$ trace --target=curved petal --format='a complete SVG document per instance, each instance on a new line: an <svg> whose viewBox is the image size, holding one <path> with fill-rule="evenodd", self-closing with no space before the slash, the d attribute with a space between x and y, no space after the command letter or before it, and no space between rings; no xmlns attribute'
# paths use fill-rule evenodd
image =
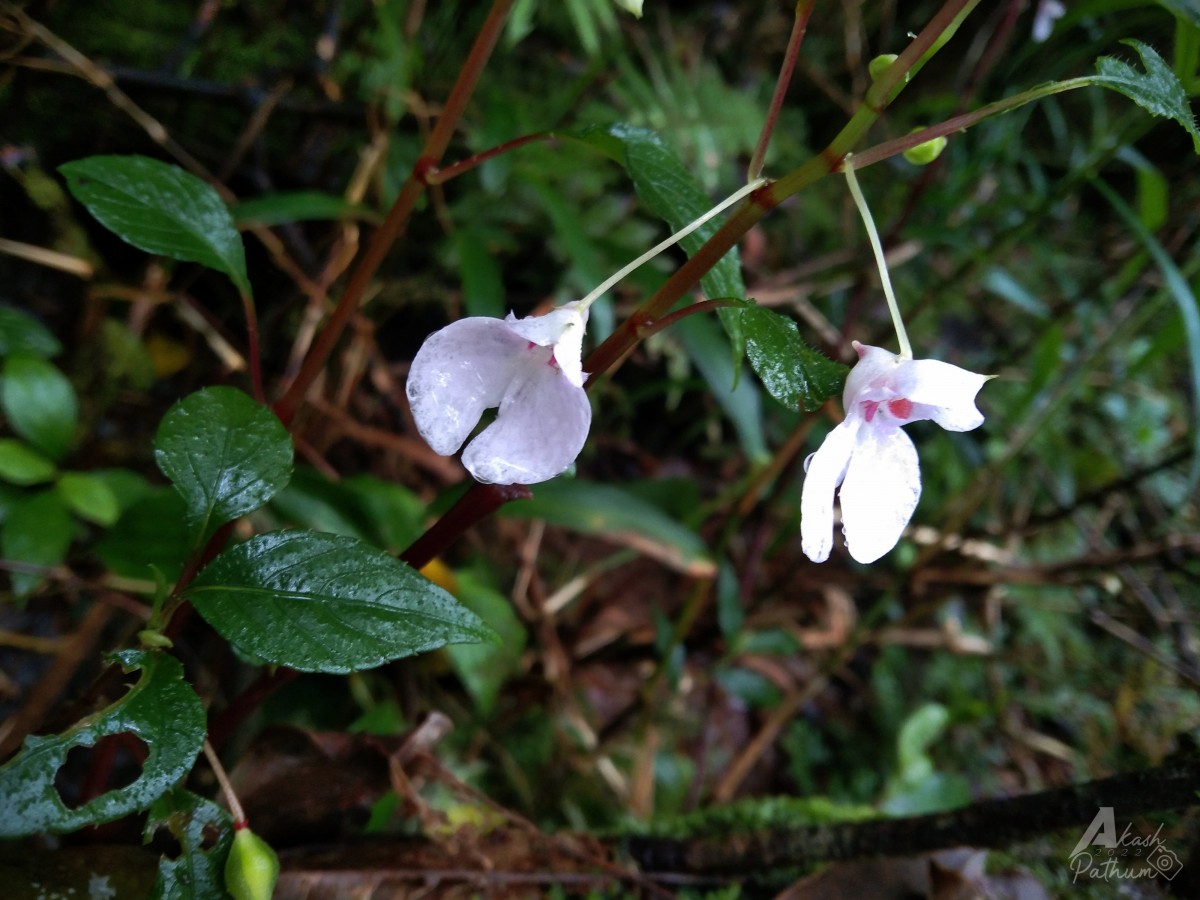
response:
<svg viewBox="0 0 1200 900"><path fill-rule="evenodd" d="M846 419L829 433L820 447L808 460L801 498L801 535L803 552L813 562L823 562L829 558L833 542L833 516L834 494L845 475L855 448L857 434L862 424L858 419Z"/></svg>
<svg viewBox="0 0 1200 900"><path fill-rule="evenodd" d="M484 409L499 405L523 357L528 342L501 320L482 317L471 317L454 322L429 336L418 351L410 369L406 389L418 431L436 452L443 455L454 454L478 422Z"/></svg>
<svg viewBox="0 0 1200 900"><path fill-rule="evenodd" d="M843 526L849 554L860 563L874 562L894 547L915 510L921 491L919 464L916 448L905 432L897 427L876 428L864 427L860 431L840 492Z"/></svg>
<svg viewBox="0 0 1200 900"><path fill-rule="evenodd" d="M847 378L843 394L843 407L849 417L862 401L879 401L891 399L897 395L891 386L896 374L905 361L885 349L854 341L852 344L859 358Z"/></svg>
<svg viewBox="0 0 1200 900"><path fill-rule="evenodd" d="M533 484L553 478L571 465L583 447L591 423L591 409L585 390L567 380L556 367L547 364L521 365L503 399L496 420L471 441L463 455L463 462L474 477L481 482L500 484Z"/></svg>
<svg viewBox="0 0 1200 900"><path fill-rule="evenodd" d="M991 376L981 375L938 360L915 360L903 365L894 382L897 391L918 406L911 419L931 419L946 430L967 431L979 427L985 420L975 404L975 397L982 386Z"/></svg>
<svg viewBox="0 0 1200 900"><path fill-rule="evenodd" d="M585 382L581 367L582 346L588 315L587 309L579 310L577 301L555 309L542 316L517 319L510 313L505 323L508 327L523 338L539 346L554 347L553 358L573 385L580 386Z"/></svg>

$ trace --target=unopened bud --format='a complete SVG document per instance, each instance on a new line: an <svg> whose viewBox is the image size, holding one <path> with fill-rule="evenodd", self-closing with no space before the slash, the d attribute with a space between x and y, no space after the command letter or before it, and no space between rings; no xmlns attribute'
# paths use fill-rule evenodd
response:
<svg viewBox="0 0 1200 900"><path fill-rule="evenodd" d="M280 869L277 855L271 847L247 827L241 827L236 830L225 868L225 887L236 900L271 900Z"/></svg>
<svg viewBox="0 0 1200 900"><path fill-rule="evenodd" d="M868 64L868 70L872 81L876 81L898 58L898 54L882 54L872 59Z"/></svg>
<svg viewBox="0 0 1200 900"><path fill-rule="evenodd" d="M915 165L927 165L937 159L946 147L948 142L946 136L939 136L904 151L902 154L905 160Z"/></svg>

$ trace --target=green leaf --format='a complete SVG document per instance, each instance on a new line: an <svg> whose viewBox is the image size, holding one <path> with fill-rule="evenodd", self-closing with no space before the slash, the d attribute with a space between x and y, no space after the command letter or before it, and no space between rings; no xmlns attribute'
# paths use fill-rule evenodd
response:
<svg viewBox="0 0 1200 900"><path fill-rule="evenodd" d="M208 900L224 897L224 865L233 841L232 817L217 804L180 788L162 795L151 807L144 830L144 840L149 843L160 829L167 828L182 850L177 858L164 857L160 860L157 879L149 900Z"/></svg>
<svg viewBox="0 0 1200 900"><path fill-rule="evenodd" d="M6 814L0 817L0 837L13 838L47 831L61 833L109 822L146 808L189 772L203 744L206 726L203 705L184 679L181 663L164 653L127 650L114 655L126 672L141 670L140 680L116 703L83 719L62 734L29 737L20 753L0 770L0 795L6 799ZM146 745L148 752L139 777L130 785L107 792L75 808L66 807L55 787L55 776L72 748L94 746L101 738L130 732Z"/></svg>
<svg viewBox="0 0 1200 900"><path fill-rule="evenodd" d="M359 219L377 223L380 218L377 213L362 205L350 202L339 196L313 191L297 191L280 193L238 202L231 205L228 210L234 222L239 226L260 225L271 226L302 221Z"/></svg>
<svg viewBox="0 0 1200 900"><path fill-rule="evenodd" d="M63 474L57 484L58 492L70 510L83 519L105 527L115 524L120 514L120 509L116 495L105 479L88 473L67 472Z"/></svg>
<svg viewBox="0 0 1200 900"><path fill-rule="evenodd" d="M247 276L243 241L224 202L212 186L176 166L142 156L93 156L59 166L59 171L66 177L69 191L106 227L127 242L148 253L199 263L229 276L239 291L248 296L253 293Z"/></svg>
<svg viewBox="0 0 1200 900"><path fill-rule="evenodd" d="M51 363L40 357L28 354L18 354L6 358L0 390L0 402L13 430L55 461L62 458L72 445L78 421L78 405L74 389L66 377Z"/></svg>
<svg viewBox="0 0 1200 900"><path fill-rule="evenodd" d="M291 439L283 425L272 412L237 389L217 386L199 391L176 403L163 418L155 437L155 459L185 501L189 522L196 533L196 544L205 541L222 524L261 507L290 480L293 454Z"/></svg>
<svg viewBox="0 0 1200 900"><path fill-rule="evenodd" d="M613 125L586 129L573 136L595 147L624 166L633 181L638 197L652 213L665 220L673 231L681 229L712 208L714 204L700 184L656 132L648 129L618 123ZM745 292L737 249L732 247L700 282L709 298L744 298ZM690 256L718 230L719 224L716 220L708 222L680 241L680 245Z"/></svg>
<svg viewBox="0 0 1200 900"><path fill-rule="evenodd" d="M650 503L634 494L615 486L572 479L558 479L538 485L533 498L503 507L501 514L512 518L541 520L585 533L597 535L633 548L677 570L696 577L712 577L717 568L700 536Z"/></svg>
<svg viewBox="0 0 1200 900"><path fill-rule="evenodd" d="M2 438L0 442L0 479L13 484L26 486L51 481L58 471L54 463L23 442L12 438Z"/></svg>
<svg viewBox="0 0 1200 900"><path fill-rule="evenodd" d="M1196 152L1200 155L1200 132L1192 114L1187 93L1176 75L1156 51L1140 41L1128 39L1121 42L1132 47L1139 55L1145 68L1145 73L1139 72L1128 64L1112 57L1102 57L1095 63L1100 76L1092 78L1092 82L1119 92L1126 96L1155 116L1174 119L1191 134Z"/></svg>
<svg viewBox="0 0 1200 900"><path fill-rule="evenodd" d="M506 312L506 301L501 269L494 255L488 249L486 234L475 228L461 228L453 233L453 243L457 256L465 310L468 316L503 317Z"/></svg>
<svg viewBox="0 0 1200 900"><path fill-rule="evenodd" d="M122 513L117 522L94 546L94 552L104 565L117 574L127 578L148 579L152 577L152 568L157 569L167 581L174 582L180 574L184 563L192 547L191 534L186 522L186 512L183 501L177 492L167 487L153 488L144 496L132 502Z"/></svg>
<svg viewBox="0 0 1200 900"><path fill-rule="evenodd" d="M446 651L457 674L475 702L476 708L485 716L490 715L504 683L520 669L520 658L525 648L527 636L525 627L514 612L510 600L491 586L468 571L456 573L457 586L455 594L465 607L475 613L499 635L499 642L455 645L447 647Z"/></svg>
<svg viewBox="0 0 1200 900"><path fill-rule="evenodd" d="M338 535L300 531L263 534L225 550L189 585L186 594L200 614L222 635L241 650L272 663L304 671L342 673L367 668L449 644L492 640L495 634L450 595L392 557L356 539Z"/></svg>
<svg viewBox="0 0 1200 900"><path fill-rule="evenodd" d="M62 562L70 545L72 534L72 523L66 507L55 491L42 491L16 505L10 512L0 530L0 555L9 560L44 567L52 567ZM19 599L27 596L44 580L44 576L38 573L11 571L10 576L14 593Z"/></svg>
<svg viewBox="0 0 1200 900"><path fill-rule="evenodd" d="M740 361L735 364L730 352L730 341L710 318L694 314L682 320L670 329L686 349L689 356L705 380L713 396L737 431L744 452L754 463L763 462L770 457L763 430L761 391L752 379L742 379L739 373L745 369Z"/></svg>
<svg viewBox="0 0 1200 900"><path fill-rule="evenodd" d="M61 344L37 319L25 312L8 306L0 306L0 357L21 353L26 353L41 357L52 357L61 352Z"/></svg>
<svg viewBox="0 0 1200 900"><path fill-rule="evenodd" d="M801 338L795 321L762 307L741 307L728 310L740 323L746 342L746 352L752 366L769 394L789 409L816 410L830 397L842 390L849 368L831 360L807 346Z"/></svg>

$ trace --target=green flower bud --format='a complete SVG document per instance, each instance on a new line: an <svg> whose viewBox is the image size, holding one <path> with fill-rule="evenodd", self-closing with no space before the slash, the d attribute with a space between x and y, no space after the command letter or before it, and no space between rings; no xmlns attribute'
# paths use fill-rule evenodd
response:
<svg viewBox="0 0 1200 900"><path fill-rule="evenodd" d="M939 136L902 152L905 160L915 165L926 165L937 159L946 147L948 142L946 136ZM918 128L913 131L922 130Z"/></svg>
<svg viewBox="0 0 1200 900"><path fill-rule="evenodd" d="M173 641L161 632L154 629L147 629L139 631L137 635L142 645L148 648L157 649L169 649L173 647Z"/></svg>
<svg viewBox="0 0 1200 900"><path fill-rule="evenodd" d="M236 900L271 900L280 869L277 855L270 846L247 827L242 827L235 831L233 843L225 867L225 887Z"/></svg>
<svg viewBox="0 0 1200 900"><path fill-rule="evenodd" d="M872 81L878 80L882 73L888 69L894 61L899 58L897 54L882 54L872 59L868 65L868 70Z"/></svg>

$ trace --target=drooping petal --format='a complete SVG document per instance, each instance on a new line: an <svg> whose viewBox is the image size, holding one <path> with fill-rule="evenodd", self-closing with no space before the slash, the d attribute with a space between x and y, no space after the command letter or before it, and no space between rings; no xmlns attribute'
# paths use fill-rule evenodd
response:
<svg viewBox="0 0 1200 900"><path fill-rule="evenodd" d="M843 395L843 405L849 417L862 401L881 401L890 399L896 396L891 384L899 367L903 362L901 358L888 350L854 341L852 344L859 358L848 376Z"/></svg>
<svg viewBox="0 0 1200 900"><path fill-rule="evenodd" d="M581 386L584 381L581 366L582 346L588 315L587 309L580 310L578 300L555 309L542 316L517 319L510 313L506 321L507 326L526 340L543 347L553 347L554 358L566 377L576 386Z"/></svg>
<svg viewBox="0 0 1200 900"><path fill-rule="evenodd" d="M591 423L591 409L585 390L567 380L559 369L548 362L532 363L528 357L518 370L500 404L496 420L470 442L463 455L463 463L478 481L497 484L533 484L553 478L571 465L584 445Z"/></svg>
<svg viewBox="0 0 1200 900"><path fill-rule="evenodd" d="M855 447L857 434L863 422L857 419L847 419L834 428L826 437L819 449L809 459L802 490L801 505L801 532L803 553L813 562L823 562L829 558L833 542L833 512L835 491L844 478Z"/></svg>
<svg viewBox="0 0 1200 900"><path fill-rule="evenodd" d="M840 492L843 526L849 554L860 563L874 562L894 547L912 516L921 493L919 463L916 448L905 432L896 426L876 428L865 426L860 429Z"/></svg>
<svg viewBox="0 0 1200 900"><path fill-rule="evenodd" d="M418 430L434 451L445 456L455 453L478 422L483 410L500 404L529 343L502 320L483 317L471 317L454 322L431 335L416 353L409 373L406 390Z"/></svg>
<svg viewBox="0 0 1200 900"><path fill-rule="evenodd" d="M967 431L979 427L985 419L974 403L977 393L990 376L981 375L941 361L929 359L909 361L902 365L892 383L898 392L918 406L911 419L931 419L946 430Z"/></svg>

